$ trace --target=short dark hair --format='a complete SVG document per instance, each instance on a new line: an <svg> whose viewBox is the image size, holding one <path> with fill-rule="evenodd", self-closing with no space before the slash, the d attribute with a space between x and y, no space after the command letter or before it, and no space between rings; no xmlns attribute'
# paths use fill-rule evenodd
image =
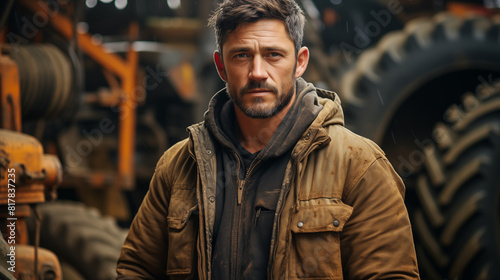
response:
<svg viewBox="0 0 500 280"><path fill-rule="evenodd" d="M305 21L305 17L303 11L294 0L224 0L219 5L212 15L209 20L209 25L215 29L216 42L219 51L222 52L222 47L226 40L228 35L236 29L241 23L250 23L262 19L277 19L281 20L285 23L286 29L295 46L295 51L298 52L302 46L303 33Z"/></svg>

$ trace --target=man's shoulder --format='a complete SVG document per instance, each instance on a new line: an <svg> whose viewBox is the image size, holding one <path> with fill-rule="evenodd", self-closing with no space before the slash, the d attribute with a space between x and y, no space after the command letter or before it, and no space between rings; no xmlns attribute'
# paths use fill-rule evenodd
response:
<svg viewBox="0 0 500 280"><path fill-rule="evenodd" d="M176 143L167 149L163 154L158 161L156 168L157 170L169 165L169 164L174 163L178 161L182 161L189 157L190 153L189 151L190 147L190 142L189 138L186 138Z"/></svg>

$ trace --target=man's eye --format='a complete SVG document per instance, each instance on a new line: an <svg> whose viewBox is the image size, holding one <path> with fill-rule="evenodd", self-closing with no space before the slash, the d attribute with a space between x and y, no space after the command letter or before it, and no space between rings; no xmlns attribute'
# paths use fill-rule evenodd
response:
<svg viewBox="0 0 500 280"><path fill-rule="evenodd" d="M243 53L238 53L240 54L236 54L235 57L236 58L244 58L248 57L247 54Z"/></svg>
<svg viewBox="0 0 500 280"><path fill-rule="evenodd" d="M277 57L281 56L281 54L276 52L273 52L269 53L269 56L272 57Z"/></svg>

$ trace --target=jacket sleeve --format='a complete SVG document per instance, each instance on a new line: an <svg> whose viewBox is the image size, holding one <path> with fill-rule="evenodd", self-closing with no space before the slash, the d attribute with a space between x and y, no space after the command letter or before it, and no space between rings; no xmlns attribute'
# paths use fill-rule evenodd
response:
<svg viewBox="0 0 500 280"><path fill-rule="evenodd" d="M346 189L344 193L344 201L353 207L353 213L345 226L341 236L341 247L344 275L344 279L419 279L417 263L410 222L404 202L404 184L385 157L379 157Z"/></svg>
<svg viewBox="0 0 500 280"><path fill-rule="evenodd" d="M117 279L125 280L138 279L166 279L164 268L166 267L168 246L168 235L166 221L169 197L166 181L157 168L151 180L150 187L131 225L128 235L125 240L117 265Z"/></svg>

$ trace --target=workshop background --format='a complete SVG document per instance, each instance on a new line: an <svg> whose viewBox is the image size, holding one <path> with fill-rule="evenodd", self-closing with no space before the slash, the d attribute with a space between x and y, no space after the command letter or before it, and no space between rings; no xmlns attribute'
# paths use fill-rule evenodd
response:
<svg viewBox="0 0 500 280"><path fill-rule="evenodd" d="M201 120L212 95L223 86L211 61L215 43L213 31L207 27L207 20L217 1L170 0L6 0L0 2L0 227L3 234L0 268L0 279L28 279L103 280L114 279L116 261L128 227L145 194L157 160L168 147L187 136L186 127ZM311 51L311 61L304 78L320 87L336 91L341 99L348 128L377 142L384 150L407 186L406 200L412 223L422 279L500 279L500 81L500 0L457 1L435 0L297 0L306 13L307 21L304 43Z"/></svg>

